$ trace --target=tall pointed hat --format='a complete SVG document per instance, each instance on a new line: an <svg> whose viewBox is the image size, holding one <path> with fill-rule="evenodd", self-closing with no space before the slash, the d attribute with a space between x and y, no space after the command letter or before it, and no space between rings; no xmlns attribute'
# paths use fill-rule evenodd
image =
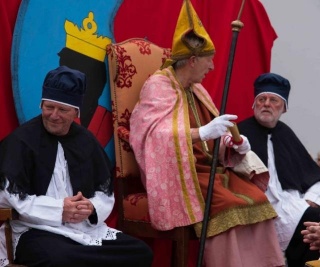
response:
<svg viewBox="0 0 320 267"><path fill-rule="evenodd" d="M192 56L206 56L213 55L215 51L215 47L209 35L203 25L192 5L190 0L184 0L178 19L174 34L172 46L172 51L171 58L165 63L166 67L172 64L178 60L184 59L188 58ZM196 47L192 46L187 40L186 36L191 35L189 34L196 36L202 40L201 44Z"/></svg>

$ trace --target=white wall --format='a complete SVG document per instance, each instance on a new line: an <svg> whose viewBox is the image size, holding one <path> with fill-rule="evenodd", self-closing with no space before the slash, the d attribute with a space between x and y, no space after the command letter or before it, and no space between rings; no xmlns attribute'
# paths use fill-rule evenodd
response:
<svg viewBox="0 0 320 267"><path fill-rule="evenodd" d="M268 14L270 20L278 36L273 47L272 54L271 71L279 74L287 78L291 84L291 90L289 98L289 111L280 118L291 127L306 147L312 156L316 157L317 152L320 151L320 87L318 83L320 79L320 29L319 25L320 11L320 0L261 0Z"/></svg>

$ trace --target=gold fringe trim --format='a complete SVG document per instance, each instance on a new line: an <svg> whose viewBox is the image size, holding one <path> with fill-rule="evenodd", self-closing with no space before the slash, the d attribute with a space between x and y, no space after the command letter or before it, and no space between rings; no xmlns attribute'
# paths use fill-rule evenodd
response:
<svg viewBox="0 0 320 267"><path fill-rule="evenodd" d="M226 231L229 229L239 225L245 225L252 224L260 222L277 217L277 215L275 211L269 202L259 204L251 205L243 207L237 207L229 209L218 214L213 218L209 219L207 231L207 237L214 236ZM202 222L194 224L194 228L197 236L199 237L201 236Z"/></svg>

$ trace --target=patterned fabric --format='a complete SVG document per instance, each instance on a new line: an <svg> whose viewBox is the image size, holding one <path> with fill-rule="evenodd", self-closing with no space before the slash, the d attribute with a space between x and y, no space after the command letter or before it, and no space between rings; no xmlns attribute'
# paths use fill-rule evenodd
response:
<svg viewBox="0 0 320 267"><path fill-rule="evenodd" d="M128 144L129 142L129 135L130 133L128 129L123 126L119 126L117 130L118 137L123 141L127 142Z"/></svg>
<svg viewBox="0 0 320 267"><path fill-rule="evenodd" d="M179 160L190 163L187 169L182 168L178 170L185 174L186 181L177 182L179 188L183 187L183 190L172 190L174 195L166 197L167 203L164 204L155 202L152 193L146 194L145 190L140 181L140 170L136 161L135 157L139 158L142 155L134 155L132 150L128 142L129 137L133 135L138 138L140 135L134 130L130 129L130 119L132 111L139 98L139 94L144 83L150 75L159 68L171 51L159 47L145 40L144 39L131 39L119 44L114 44L109 47L109 68L111 87L111 93L113 110L114 134L116 154L116 172L117 178L122 179L125 184L130 184L129 189L129 194L121 200L124 208L123 215L126 220L152 222L153 226L160 230L166 230L177 226L188 225L202 220L204 204L203 197L200 190L195 171L194 160L192 153L192 146L191 141L187 146L186 155L183 151ZM197 98L201 100L213 115L217 116L218 112L206 90L200 85L194 88ZM186 123L176 125L177 129L185 128L188 123L188 116L182 116ZM163 144L170 144L171 141L159 138L158 142L160 148L165 147ZM177 204L183 206L184 213L177 214L177 209L171 206ZM170 177L176 173L177 169L170 168L167 175L163 175L163 177ZM171 185L166 183L160 184L155 183L154 187L160 189ZM168 160L168 157L162 155L156 158L160 161ZM155 217L156 212L155 213L154 207L158 208L162 211ZM180 93L178 98L186 102L185 96ZM137 127L144 130L144 125L139 123ZM269 218L275 216L274 211L271 215L268 211ZM174 217L176 222L172 223L171 217ZM226 162L233 162L229 158ZM184 138L180 139L175 141L180 142ZM167 214L162 218L163 212ZM201 223L199 223L197 228L201 227ZM174 165L174 159L170 167ZM259 214L255 209L254 213ZM174 154L172 158L177 158ZM142 177L146 176L142 172ZM177 179L170 179L173 181Z"/></svg>
<svg viewBox="0 0 320 267"><path fill-rule="evenodd" d="M148 210L148 203L147 194L145 193L138 193L134 194L131 194L126 197L123 201L124 211L124 216L126 220L150 222L150 216Z"/></svg>
<svg viewBox="0 0 320 267"><path fill-rule="evenodd" d="M142 171L141 177L147 189L149 206L149 211L151 215L151 222L156 229L163 230L169 230L175 227L183 226L193 224L202 220L203 216L204 202L197 178L193 155L186 95L181 89L170 67L157 72L151 77L147 81L141 91L140 99L137 105L132 114L130 122L131 126L130 142L135 152L135 156ZM201 98L208 108L213 113L217 115L218 111L213 104L206 90L199 84L193 88L198 97ZM148 94L149 98L144 98L144 94ZM148 110L144 109L147 106L151 108ZM153 107L157 107L155 113ZM145 99L142 104L141 99Z"/></svg>
<svg viewBox="0 0 320 267"><path fill-rule="evenodd" d="M130 193L122 200L124 209L123 215L126 220L141 221L150 221L147 196L143 187L140 181L140 172L132 150L129 144L129 137L130 129L129 120L133 109L138 100L141 88L146 79L165 62L165 59L169 57L171 52L170 49L162 48L144 39L137 38L133 38L117 44L111 44L108 48L109 69L111 90L112 108L116 162L116 177L120 179L124 179L126 184L133 184L134 188L130 187ZM147 65L144 63L148 61Z"/></svg>
<svg viewBox="0 0 320 267"><path fill-rule="evenodd" d="M176 78L173 68L169 67L157 72L147 80L141 91L140 98L131 116L130 123L130 142L141 170L141 177L147 190L149 211L152 223L155 228L161 230L168 230L173 228L197 223L195 230L200 237L201 223L203 219L204 199L207 195L208 181L211 166L206 155L202 150L200 142L192 144L190 129L195 127L194 119L188 107L186 92ZM217 172L215 178L215 184L208 231L208 236L214 236L238 225L247 225L274 218L276 214L263 192L246 178L241 178L231 170L222 168L221 172ZM209 121L218 116L218 112L206 90L199 84L194 84L192 88L196 101L197 109L200 113L200 120ZM223 167L233 167L234 165L226 165L225 155L220 148L219 162L223 163ZM208 141L209 151L213 151L213 140Z"/></svg>

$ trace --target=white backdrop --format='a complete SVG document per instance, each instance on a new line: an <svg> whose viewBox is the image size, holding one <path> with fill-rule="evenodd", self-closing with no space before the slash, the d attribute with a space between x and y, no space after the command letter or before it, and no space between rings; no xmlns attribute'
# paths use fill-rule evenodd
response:
<svg viewBox="0 0 320 267"><path fill-rule="evenodd" d="M320 76L320 30L319 26L320 8L320 0L261 0L268 14L270 20L278 36L274 44L272 52L271 72L277 73L287 78L291 84L291 90L289 98L289 110L280 118L292 128L314 158L320 149L320 88L319 84Z"/></svg>

